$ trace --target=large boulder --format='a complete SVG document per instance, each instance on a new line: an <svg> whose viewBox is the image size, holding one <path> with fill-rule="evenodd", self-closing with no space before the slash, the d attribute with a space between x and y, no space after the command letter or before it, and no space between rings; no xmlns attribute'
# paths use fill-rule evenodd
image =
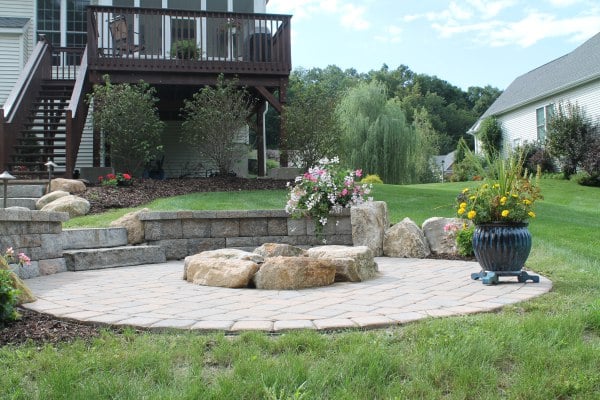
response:
<svg viewBox="0 0 600 400"><path fill-rule="evenodd" d="M385 231L388 227L389 223L387 204L382 201L368 201L364 203L351 208L352 240L354 246L368 246L373 252L374 256L379 256L383 255L383 243Z"/></svg>
<svg viewBox="0 0 600 400"><path fill-rule="evenodd" d="M233 288L246 288L259 267L258 264L248 260L230 259L222 258L203 258L199 257L191 259L188 263L186 280L195 284L210 286Z"/></svg>
<svg viewBox="0 0 600 400"><path fill-rule="evenodd" d="M38 199L36 203L36 209L39 210L43 209L44 206L62 197L68 196L69 192L61 190L57 190L57 191L50 192Z"/></svg>
<svg viewBox="0 0 600 400"><path fill-rule="evenodd" d="M195 271L193 265L195 265L197 260L207 259L212 260L216 259L250 261L256 264L264 263L264 259L261 255L237 249L226 248L224 249L220 249L208 251L204 251L200 253L186 257L184 261L184 268L183 279L189 281L189 277L194 275Z"/></svg>
<svg viewBox="0 0 600 400"><path fill-rule="evenodd" d="M383 247L384 254L389 257L420 258L425 258L431 254L426 238L420 228L409 218L405 219L388 229L385 233Z"/></svg>
<svg viewBox="0 0 600 400"><path fill-rule="evenodd" d="M360 282L375 277L378 271L378 266L374 259L372 250L365 246L358 246L354 247L333 245L335 246L321 246L308 249L308 256L313 258L326 259L332 261L336 268L335 282Z"/></svg>
<svg viewBox="0 0 600 400"><path fill-rule="evenodd" d="M58 178L54 178L50 183L50 192L61 190L67 192L71 194L75 194L85 192L86 188L85 184L81 181L72 179Z"/></svg>
<svg viewBox="0 0 600 400"><path fill-rule="evenodd" d="M440 255L457 255L456 238L456 231L461 228L465 220L454 218L432 217L425 221L422 226L422 231L426 238L432 253Z"/></svg>
<svg viewBox="0 0 600 400"><path fill-rule="evenodd" d="M253 279L257 289L280 290L293 290L314 287L326 286L332 284L335 278L336 268L334 264L329 260L304 257L275 257L268 258L255 275Z"/></svg>
<svg viewBox="0 0 600 400"><path fill-rule="evenodd" d="M261 255L265 258L281 256L287 257L302 256L306 256L306 251L298 247L287 244L271 243L265 243L259 247L254 250L254 253Z"/></svg>
<svg viewBox="0 0 600 400"><path fill-rule="evenodd" d="M44 206L41 211L62 212L67 212L70 218L85 215L89 212L90 208L90 204L87 200L77 196L73 195L68 195L55 200L52 202Z"/></svg>
<svg viewBox="0 0 600 400"><path fill-rule="evenodd" d="M127 232L128 243L133 245L134 244L139 244L145 242L145 235L144 226L143 222L139 218L139 214L149 211L148 207L140 210L128 213L116 220L111 222L110 225L112 227L122 227L126 228Z"/></svg>

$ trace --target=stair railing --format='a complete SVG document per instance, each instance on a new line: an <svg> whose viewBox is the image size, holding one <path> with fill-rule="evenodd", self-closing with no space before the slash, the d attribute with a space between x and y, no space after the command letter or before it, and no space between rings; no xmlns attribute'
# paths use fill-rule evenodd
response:
<svg viewBox="0 0 600 400"><path fill-rule="evenodd" d="M42 81L50 78L52 63L52 46L43 35L40 35L40 39L3 106L0 110L0 167L6 171L10 156L29 111L30 104L34 101L35 97L40 91Z"/></svg>
<svg viewBox="0 0 600 400"><path fill-rule="evenodd" d="M66 176L71 178L75 168L75 164L81 141L83 131L87 116L89 106L86 100L86 94L90 92L91 86L88 77L87 50L87 45L82 56L81 62L70 101L66 111Z"/></svg>

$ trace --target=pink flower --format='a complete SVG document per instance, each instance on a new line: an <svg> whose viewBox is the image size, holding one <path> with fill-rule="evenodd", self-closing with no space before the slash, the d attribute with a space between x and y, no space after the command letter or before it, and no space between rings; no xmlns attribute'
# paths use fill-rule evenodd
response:
<svg viewBox="0 0 600 400"><path fill-rule="evenodd" d="M131 178L131 176L129 174L125 173L122 175L125 180L130 180Z"/></svg>
<svg viewBox="0 0 600 400"><path fill-rule="evenodd" d="M98 181L102 182L103 180L103 176L99 176L98 179Z"/></svg>
<svg viewBox="0 0 600 400"><path fill-rule="evenodd" d="M22 252L18 254L19 262L26 265L30 265L31 263L31 261L29 257L23 253Z"/></svg>
<svg viewBox="0 0 600 400"><path fill-rule="evenodd" d="M355 175L360 178L362 175L362 169L359 169L355 171Z"/></svg>
<svg viewBox="0 0 600 400"><path fill-rule="evenodd" d="M342 196L344 196L348 195L348 190L345 188L344 188L341 193Z"/></svg>

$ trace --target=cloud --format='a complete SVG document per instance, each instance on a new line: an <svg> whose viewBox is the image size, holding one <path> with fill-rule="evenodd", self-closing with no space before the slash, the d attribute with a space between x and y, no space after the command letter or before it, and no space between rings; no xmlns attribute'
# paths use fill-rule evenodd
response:
<svg viewBox="0 0 600 400"><path fill-rule="evenodd" d="M379 35L376 35L375 38L377 41L385 43L397 43L401 42L402 38L403 29L401 27L394 25L388 25L383 29L384 33Z"/></svg>
<svg viewBox="0 0 600 400"><path fill-rule="evenodd" d="M309 18L315 15L320 15L324 14L332 16L339 16L339 22L342 27L361 31L369 29L371 25L365 16L367 12L367 7L363 6L358 6L349 2L344 2L336 0L270 0L268 6L268 12L273 13L293 14L295 20Z"/></svg>

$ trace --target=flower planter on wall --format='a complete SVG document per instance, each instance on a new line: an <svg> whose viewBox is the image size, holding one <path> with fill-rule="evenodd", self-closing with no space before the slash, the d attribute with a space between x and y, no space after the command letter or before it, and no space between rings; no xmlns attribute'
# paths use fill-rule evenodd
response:
<svg viewBox="0 0 600 400"><path fill-rule="evenodd" d="M530 275L522 270L531 250L532 239L526 223L514 223L510 224L496 223L477 225L473 235L473 249L476 257L483 270L471 275L472 279L481 279L484 284L496 284L500 276L517 276L519 282L530 280L534 282L539 282L539 276Z"/></svg>

